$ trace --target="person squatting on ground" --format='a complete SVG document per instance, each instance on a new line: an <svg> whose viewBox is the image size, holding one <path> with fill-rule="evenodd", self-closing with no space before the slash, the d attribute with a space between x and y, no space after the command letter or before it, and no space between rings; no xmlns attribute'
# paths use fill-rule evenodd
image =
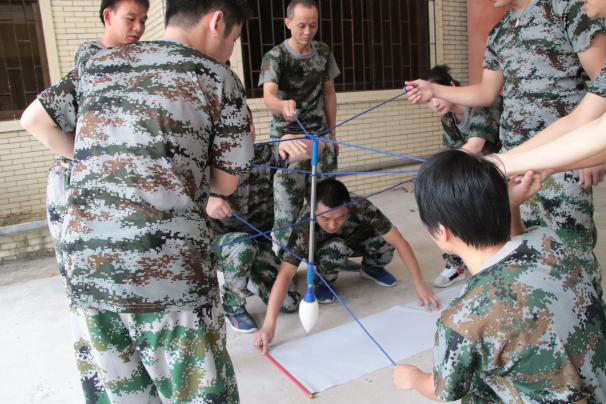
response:
<svg viewBox="0 0 606 404"><path fill-rule="evenodd" d="M69 299L78 310L73 316L74 327L90 340L96 369L112 403L167 401L237 403L239 399L233 369L225 345L225 329L216 274L208 263L208 251L211 238L204 211L210 190L224 195L234 192L239 175L248 171L253 152L243 86L223 64L229 57L249 10L242 0L169 0L166 4L166 27L163 39L99 51L68 76L78 92L76 136L65 136L53 122L66 118L63 113L74 100L68 96L58 104L62 89L52 86L27 109L22 118L23 126L52 150L74 160L69 187L69 203L61 238ZM48 113L45 120L31 119L42 108ZM44 104L45 99L55 100L52 104Z"/></svg>
<svg viewBox="0 0 606 404"><path fill-rule="evenodd" d="M582 263L553 231L544 227L536 227L523 231L518 205L540 188L540 176L529 171L522 179L510 180L509 199L502 197L508 193L507 180L494 164L480 157L456 150L448 150L431 157L422 167L416 182L415 194L421 219L440 250L462 257L471 274L461 295L450 303L438 319L434 351L433 373L426 373L411 365L397 365L393 371L394 384L401 389L416 389L429 398L450 401L462 399L462 403L506 403L521 402L606 403L606 319L600 298L592 283L591 275L583 270Z"/></svg>
<svg viewBox="0 0 606 404"><path fill-rule="evenodd" d="M328 45L314 40L318 27L318 4L313 0L293 0L288 4L285 22L291 36L264 55L258 84L263 86L264 103L273 116L271 124L271 137L277 139L287 134L305 134L294 118L298 119L309 133L318 133L336 125L337 100L334 80L340 73L334 57ZM287 244L290 233L288 226L295 222L304 204L304 199L309 192L311 178L308 174L285 171L278 171L274 178L275 211L274 230L274 237L282 246ZM320 156L318 170L325 173L336 171L338 149L337 144L327 144ZM287 168L311 171L310 161L291 163ZM336 141L336 133L333 129L327 136Z"/></svg>
<svg viewBox="0 0 606 404"><path fill-rule="evenodd" d="M451 102L434 97L428 103L428 107L440 116L443 129L443 145L452 149L460 148L471 153L480 153L484 154L497 153L501 146L499 139L499 123L502 111L502 97L498 96L495 104L489 107L468 107L451 103ZM446 262L445 267L439 275L433 281L433 285L437 287L448 287L454 283L465 279L465 267L460 257L444 254L443 257ZM424 75L423 79L435 84L450 86L460 86L460 83L451 76L448 65L437 65Z"/></svg>
<svg viewBox="0 0 606 404"><path fill-rule="evenodd" d="M492 105L502 89L503 97L503 112L500 123L500 138L505 152L529 139L553 122L571 112L586 93L588 78L594 79L600 70L606 53L606 38L601 21L591 20L583 10L581 0L494 0L494 6L510 6L509 10L490 32L484 59L484 68L481 82L475 85L458 87L442 86L419 80L407 83L410 100L415 103L426 102L435 96L457 104L472 106ZM601 270L593 252L596 241L596 231L593 219L593 201L591 189L584 189L581 177L592 171L600 171L601 166L581 172L565 172L556 174L546 179L540 192L521 207L526 226L542 225L553 229L582 261L586 271L592 275L596 288L601 289Z"/></svg>
<svg viewBox="0 0 606 404"><path fill-rule="evenodd" d="M273 243L264 237L246 238L257 233L239 220L231 216L234 211L255 227L263 232L271 231L274 219L273 177L277 170L271 167L286 167L289 162L302 161L310 158L311 152L310 140L303 142L283 142L276 144L255 144L253 166L249 174L241 175L236 191L227 197L210 196L206 211L211 218L210 226L216 236L213 245L213 255L220 271L224 273L224 284L222 290L223 306L228 323L235 331L247 333L256 331L257 327L255 320L246 310L246 299L252 293L257 294L266 304L277 275L280 262L272 249ZM301 297L297 291L295 283L291 283L281 310L290 313L296 311ZM282 138L293 138L298 136L286 135ZM320 144L321 149L325 146Z"/></svg>
<svg viewBox="0 0 606 404"><path fill-rule="evenodd" d="M422 304L429 309L439 307L439 301L425 282L412 249L398 230L381 211L368 200L362 199L353 204L346 206L351 200L349 192L344 184L337 180L332 178L321 181L317 186L317 203L314 209L316 215L315 244L315 262L317 271L333 286L337 278L339 270L345 267L347 259L351 257L362 257L362 266L360 270L361 275L383 286L391 287L397 283L395 277L384 269L392 261L394 250L398 252L400 258L411 274L417 294ZM269 300L268 307L262 329L255 334L254 344L264 352L273 339L278 312L286 293L288 284L296 273L300 260L292 254L285 252ZM307 257L309 245L309 225L300 225L293 230L287 248L300 257ZM335 301L335 295L315 276L314 294L319 303L331 303ZM309 206L299 219L309 218Z"/></svg>

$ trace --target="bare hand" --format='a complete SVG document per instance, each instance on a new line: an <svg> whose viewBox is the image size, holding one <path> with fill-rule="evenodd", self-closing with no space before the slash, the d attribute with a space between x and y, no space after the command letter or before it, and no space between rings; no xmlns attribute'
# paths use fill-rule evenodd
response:
<svg viewBox="0 0 606 404"><path fill-rule="evenodd" d="M402 364L404 365L397 365L393 368L392 375L393 382L396 388L402 390L408 390L414 388L414 379L420 371L417 367L410 365Z"/></svg>
<svg viewBox="0 0 606 404"><path fill-rule="evenodd" d="M588 190L589 189L594 186L597 186L603 179L604 175L606 172L606 164L596 166L578 170L580 178L579 185Z"/></svg>
<svg viewBox="0 0 606 404"><path fill-rule="evenodd" d="M333 143L334 151L336 156L337 155L338 157L339 151L339 144L335 143ZM336 132L332 131L329 137L330 139L335 141L337 140L336 136Z"/></svg>
<svg viewBox="0 0 606 404"><path fill-rule="evenodd" d="M540 190L543 180L541 175L533 171L529 171L522 175L514 176L509 179L508 188L508 192L510 204L511 207L517 207L519 206L535 194Z"/></svg>
<svg viewBox="0 0 606 404"><path fill-rule="evenodd" d="M282 102L282 115L285 120L289 122L292 122L297 116L296 102L293 100L286 100Z"/></svg>
<svg viewBox="0 0 606 404"><path fill-rule="evenodd" d="M274 335L275 327L263 327L253 335L253 345L260 350L262 354L265 354L269 345L273 339Z"/></svg>
<svg viewBox="0 0 606 404"><path fill-rule="evenodd" d="M436 297L431 289L425 282L422 281L416 285L416 290L417 294L422 306L426 307L428 311L432 311L433 308L438 309L440 308L440 303L437 297Z"/></svg>
<svg viewBox="0 0 606 404"><path fill-rule="evenodd" d="M250 131L253 142L256 140L256 128L252 119L252 117L251 116L250 123Z"/></svg>
<svg viewBox="0 0 606 404"><path fill-rule="evenodd" d="M227 217L232 217L232 209L228 202L221 198L211 196L209 197L206 209L206 212L208 216L214 219L221 220Z"/></svg>
<svg viewBox="0 0 606 404"><path fill-rule="evenodd" d="M430 82L423 80L417 80L412 81L408 82L405 82L405 88L408 92L407 96L409 101L414 104L421 104L429 102L434 96L433 88Z"/></svg>
<svg viewBox="0 0 606 404"><path fill-rule="evenodd" d="M279 144L278 149L281 159L290 161L291 162L307 160L311 158L311 141L300 135L294 135L290 134L282 136L281 140L292 139L301 139L299 140L293 140L281 142Z"/></svg>

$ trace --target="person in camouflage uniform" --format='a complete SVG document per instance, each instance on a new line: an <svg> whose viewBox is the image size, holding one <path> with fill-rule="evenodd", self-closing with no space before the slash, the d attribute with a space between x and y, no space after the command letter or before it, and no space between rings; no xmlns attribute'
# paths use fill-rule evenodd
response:
<svg viewBox="0 0 606 404"><path fill-rule="evenodd" d="M257 327L255 321L245 309L246 298L254 291L266 304L277 275L279 260L272 250L272 242L263 237L248 239L251 234L257 234L252 229L234 217L229 217L232 211L236 212L248 222L261 231L271 231L274 219L273 178L277 168L286 167L287 162L309 159L309 140L305 149L297 149L295 144L284 142L277 144L256 144L252 171L248 174L240 177L237 190L227 198L211 196L206 210L211 219L210 226L217 237L213 243L213 250L219 269L223 272L225 281L223 287L223 306L228 323L234 330L241 332L255 332ZM284 312L295 312L300 298L295 285L291 282L287 298L281 307Z"/></svg>
<svg viewBox="0 0 606 404"><path fill-rule="evenodd" d="M286 24L292 36L271 50L263 57L259 81L259 85L263 87L265 105L273 115L271 126L271 138L280 138L286 134L304 134L303 130L295 120L295 116L309 133L319 133L336 125L336 115L337 107L334 80L340 73L334 57L328 45L313 40L318 28L318 6L314 0L293 0L288 4ZM280 171L274 176L275 213L274 238L283 245L287 244L290 233L289 227L298 217L309 189L310 176L303 173ZM328 143L320 156L318 170L325 173L337 171L337 144ZM310 161L291 163L288 168L293 169L311 171ZM336 134L334 130L325 135L336 141Z"/></svg>
<svg viewBox="0 0 606 404"><path fill-rule="evenodd" d="M100 17L104 27L104 35L100 40L82 43L75 54L74 62L76 67L83 66L90 57L102 49L128 44L139 40L145 29L145 23L149 6L149 0L102 0L100 8ZM47 188L47 221L51 236L55 242L55 251L62 280L66 282L65 273L62 262L61 237L64 216L67 211L67 197L72 160L56 154L53 165L49 168ZM95 369L92 354L92 350L87 340L76 335L74 345L81 382L86 403L110 402L100 377ZM68 80L63 80L57 85L61 93L60 97L69 97L73 101L68 104L62 119L56 122L59 129L65 133L71 133L75 132L77 108L75 89L71 84L73 80L70 76Z"/></svg>
<svg viewBox="0 0 606 404"><path fill-rule="evenodd" d="M512 229L522 229L518 206L529 194L540 190L540 176L526 174L521 182L510 181L510 202L501 196L508 192L506 180L496 166L482 158L451 149L434 156L425 163L418 175L415 192L421 218L437 245L445 251L459 253L464 259L472 275L468 280L460 296L453 300L438 319L434 350L434 373L425 373L410 365L399 365L394 368L393 377L396 387L403 389L414 388L431 398L447 401L462 399L462 403L571 403L575 402L606 403L606 319L599 297L581 263L553 231L543 227L531 228L510 238Z"/></svg>
<svg viewBox="0 0 606 404"><path fill-rule="evenodd" d="M443 129L443 145L454 150L460 148L471 153L479 153L488 154L498 152L501 146L499 139L499 122L502 111L502 97L498 96L496 103L490 107L468 107L454 104L438 98L432 98L428 104L429 108L440 115ZM446 264L444 270L433 280L433 285L437 287L448 287L454 283L465 279L465 266L460 257L448 254L442 254ZM451 86L460 86L460 83L451 76L447 65L437 65L424 76L425 80L437 84Z"/></svg>
<svg viewBox="0 0 606 404"><path fill-rule="evenodd" d="M416 81L407 83L411 102L426 102L434 96L459 104L473 106L490 105L503 90L503 112L500 123L500 139L505 151L524 142L559 118L571 112L587 91L586 79L596 77L606 53L606 42L601 21L591 20L582 9L581 0L499 0L494 2L496 6L511 5L510 9L491 31L485 54L482 81L476 85L456 88ZM596 241L596 231L593 219L593 202L591 190L582 189L578 172L562 172L554 175L544 182L542 190L521 208L526 226L539 224L553 229L582 261L587 271L592 274L596 288L601 288L601 270L593 252Z"/></svg>
<svg viewBox="0 0 606 404"><path fill-rule="evenodd" d="M391 262L395 249L410 273L420 302L430 310L434 307L439 308L439 302L425 282L412 248L397 229L378 208L365 198L351 200L349 192L344 184L332 177L320 182L317 187L317 203L315 209L315 251L314 258L317 272L332 286L336 280L339 270L345 267L345 261L350 257L362 256L361 275L382 286L390 287L396 284L396 278L384 269ZM308 258L309 246L309 223L294 228L278 271L278 276L272 289L267 311L262 329L255 334L254 344L264 352L273 338L279 308L285 296L288 284L296 273L301 258ZM331 303L335 301L335 296L316 275L314 279L314 293L318 303ZM309 207L305 208L300 220L309 219Z"/></svg>
<svg viewBox="0 0 606 404"><path fill-rule="evenodd" d="M243 86L223 64L229 57L248 11L245 3L235 0L217 0L201 5L196 2L167 2L165 39L100 51L69 75L77 92L77 121L75 143L55 126L74 99L67 97L61 102L62 89L53 86L24 112L22 125L53 151L75 159L69 189L69 205L62 231L63 256L69 299L75 309L74 326L91 348L95 366L111 402L159 401L235 403L239 401L233 370L225 345L225 335L216 274L208 263L208 250L211 237L203 212L210 190L227 195L235 190L239 175L247 171L253 154ZM48 114L48 120L40 123L31 119L43 108Z"/></svg>

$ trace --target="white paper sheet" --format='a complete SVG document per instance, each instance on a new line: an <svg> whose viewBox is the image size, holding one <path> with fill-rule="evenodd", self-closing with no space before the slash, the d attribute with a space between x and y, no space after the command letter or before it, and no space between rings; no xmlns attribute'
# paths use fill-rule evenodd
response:
<svg viewBox="0 0 606 404"><path fill-rule="evenodd" d="M392 364L354 321L347 324L280 345L271 350L271 355L311 392L319 392L362 376ZM362 323L391 357L397 362L432 347L434 342L435 324L440 315L438 311L429 312L419 307L417 302L411 302L402 306L395 306L382 312L361 319ZM449 289L437 294L444 307L460 293L460 287Z"/></svg>

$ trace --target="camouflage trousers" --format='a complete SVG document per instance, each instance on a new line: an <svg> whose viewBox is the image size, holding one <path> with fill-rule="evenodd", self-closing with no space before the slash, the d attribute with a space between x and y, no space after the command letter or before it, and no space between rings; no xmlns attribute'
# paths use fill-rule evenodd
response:
<svg viewBox="0 0 606 404"><path fill-rule="evenodd" d="M576 171L555 174L546 180L538 193L521 206L522 218L526 227L537 226L544 226L554 230L563 241L580 260L588 273L601 296L601 269L593 251L597 241L597 232L593 218L593 199L592 190L587 191L579 186L579 177Z"/></svg>
<svg viewBox="0 0 606 404"><path fill-rule="evenodd" d="M256 294L267 304L271 290L276 279L280 262L272 250L272 243L268 240L261 238L251 239L225 246L221 246L249 236L249 234L234 232L219 237L213 244L213 250L219 270L224 273L224 284L222 289L223 307L226 313L237 314L244 311L247 297ZM296 290L296 285L292 282L287 293L292 299L292 305L296 306L300 300L301 296ZM284 307L287 312L293 311L293 307Z"/></svg>
<svg viewBox="0 0 606 404"><path fill-rule="evenodd" d="M239 399L233 367L226 349L225 325L222 310L216 305L206 305L190 311L147 313L121 313L73 308L72 316L77 364L87 403L219 403L238 403Z"/></svg>
<svg viewBox="0 0 606 404"><path fill-rule="evenodd" d="M294 223L298 218L304 204L305 197L310 195L311 175L283 170L279 170L275 173L274 180L274 216L273 235L275 240L282 245L287 245L292 230L288 226ZM325 173L333 172L337 170L337 155L334 144L326 143L326 147L320 156L318 164L318 171ZM288 169L293 169L311 171L311 161L293 163L288 165ZM281 253L277 254L280 258Z"/></svg>
<svg viewBox="0 0 606 404"><path fill-rule="evenodd" d="M327 282L331 284L335 282L338 276L339 270L346 267L347 259L353 257L362 257L362 266L366 272L372 273L374 269L382 268L392 261L395 249L380 236L374 236L361 240L347 240L339 237L333 238L319 246L315 254L316 263L318 272L324 277ZM317 285L323 284L317 277L314 282Z"/></svg>

